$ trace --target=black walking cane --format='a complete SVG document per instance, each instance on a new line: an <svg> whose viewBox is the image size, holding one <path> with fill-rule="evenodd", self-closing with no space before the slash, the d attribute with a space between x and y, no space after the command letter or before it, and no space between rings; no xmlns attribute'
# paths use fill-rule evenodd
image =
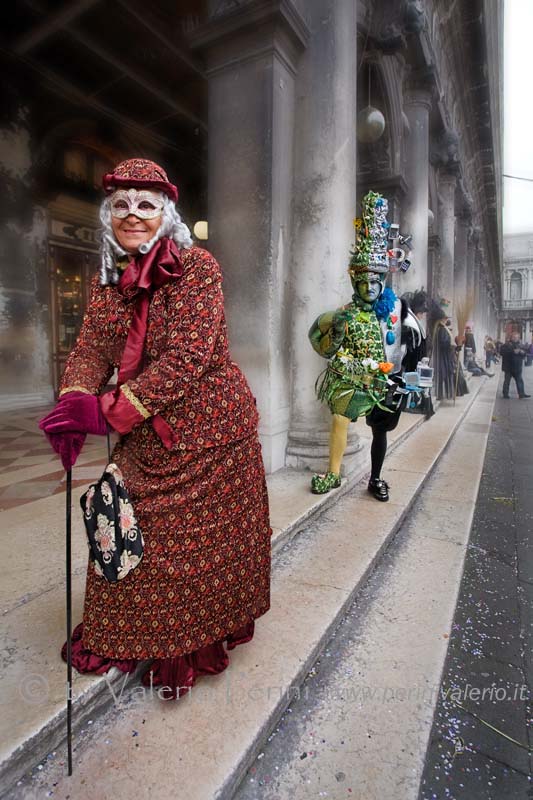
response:
<svg viewBox="0 0 533 800"><path fill-rule="evenodd" d="M72 606L71 563L71 505L72 483L72 469L68 469L66 473L66 601L67 623L67 741L68 775L72 776L72 651L71 628Z"/></svg>
<svg viewBox="0 0 533 800"><path fill-rule="evenodd" d="M72 614L71 545L71 522L72 500L72 469L67 469L66 474L66 606L67 628L67 753L68 775L72 776L72 630ZM108 464L111 459L111 448L109 431L107 433L107 444Z"/></svg>

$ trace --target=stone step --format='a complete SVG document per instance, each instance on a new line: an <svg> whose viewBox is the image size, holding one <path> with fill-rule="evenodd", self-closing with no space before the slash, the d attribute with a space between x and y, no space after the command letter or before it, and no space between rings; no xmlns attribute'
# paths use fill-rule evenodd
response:
<svg viewBox="0 0 533 800"><path fill-rule="evenodd" d="M11 786L30 768L58 748L64 739L66 726L66 666L59 656L61 645L65 641L64 534L65 495L59 494L19 506L0 513L2 528L10 531L9 541L3 541L1 555L5 576L0 589L0 598L4 621L2 638L4 654L3 698L0 702L0 742L0 789ZM350 490L369 465L368 456L369 428L361 424L361 437L364 443L357 460L340 488L326 495L313 495L310 491L310 472L287 468L267 477L271 513L273 554L288 543L311 520L335 503L339 496ZM73 625L82 620L87 558L87 544L81 514L76 513L81 495L90 481L98 478L104 466L106 451L103 440L90 436L88 447L73 470L73 481L84 480L72 493ZM115 685L122 685L123 675L114 669L107 677L73 673L73 722L80 731L89 719L93 719L109 705ZM403 415L400 424L391 437L391 451L425 420L419 415ZM36 540L45 543L47 558L36 560L35 549ZM35 466L20 469L20 480L35 479ZM57 462L38 466L40 477L57 470ZM126 687L137 682L137 673L126 678ZM137 672L143 671L146 665L140 664Z"/></svg>
<svg viewBox="0 0 533 800"><path fill-rule="evenodd" d="M444 762L448 741L433 742L435 767L432 791L419 792L425 757L437 703L444 661L447 653L465 558L472 547L470 532L479 490L485 484L484 457L493 412L494 384L488 381L419 493L395 537L332 636L285 713L247 773L232 800L306 800L310 798L348 798L417 800L422 797L470 797L468 789L459 789L470 771L475 784L480 775L460 757L447 771ZM523 709L502 710L506 724L494 723L519 740L527 741ZM352 526L354 504L349 494L335 506L336 525ZM527 753L513 746L512 765L523 774L508 770L511 775L527 781ZM481 756L480 730L484 727L478 724L476 733L469 735L481 760L488 764L494 746ZM312 534L327 537L330 527L325 514ZM481 581L481 597L493 597L485 572ZM440 727L444 739L454 723L448 716L448 724ZM475 557L495 561L475 547ZM455 776L457 790L445 791ZM521 718L517 728L508 730L513 719ZM488 731L489 741L503 739ZM487 676L485 658L479 669ZM497 759L504 758L496 741ZM444 693L451 687L447 681L440 690ZM508 649L508 634L502 646ZM513 599L511 617L516 616ZM439 777L443 794L438 793Z"/></svg>
<svg viewBox="0 0 533 800"><path fill-rule="evenodd" d="M14 797L46 796L45 788L56 797L90 798L96 793L121 799L143 785L149 798L168 798L179 787L184 796L194 799L230 797L300 685L402 521L419 490L431 472L484 381L472 385L470 395L458 399L456 406L444 403L428 424L405 414L395 438L398 446L387 457L384 473L391 485L391 501L385 506L369 496L360 474L353 474L336 493L317 498L309 493L309 473L273 475L268 489L286 489L286 493L272 498L272 523L274 527L271 610L257 621L253 643L230 651L230 666L222 675L200 678L190 694L166 707L144 687L124 687L120 703L116 703L90 727L75 700L76 734L73 777L65 776L64 746L41 772L35 771L8 795ZM349 502L353 504L354 529L336 528L334 495L350 491ZM313 535L318 516L332 524L327 537ZM108 695L108 703L112 696L103 679L91 679ZM37 751L45 758L46 732ZM57 652L49 651L49 663L57 663ZM287 488L292 475L292 492ZM36 762L28 759L27 768Z"/></svg>

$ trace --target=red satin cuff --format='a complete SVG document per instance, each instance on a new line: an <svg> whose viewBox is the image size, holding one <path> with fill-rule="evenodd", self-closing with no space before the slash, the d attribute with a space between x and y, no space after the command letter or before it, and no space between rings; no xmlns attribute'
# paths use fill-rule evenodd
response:
<svg viewBox="0 0 533 800"><path fill-rule="evenodd" d="M137 410L120 389L116 389L115 391L107 393L99 397L100 408L105 418L114 429L121 434L125 434L130 432L134 426L143 421L146 417Z"/></svg>
<svg viewBox="0 0 533 800"><path fill-rule="evenodd" d="M119 387L112 392L106 393L98 398L102 413L111 426L118 432L123 435L130 432L135 425L148 418L138 411L135 407L127 398ZM160 415L156 415L151 418L153 427L165 447L170 450L176 441L176 436L166 421Z"/></svg>
<svg viewBox="0 0 533 800"><path fill-rule="evenodd" d="M152 425L166 449L171 449L176 442L176 438L174 433L166 421L159 415L155 415L152 419Z"/></svg>

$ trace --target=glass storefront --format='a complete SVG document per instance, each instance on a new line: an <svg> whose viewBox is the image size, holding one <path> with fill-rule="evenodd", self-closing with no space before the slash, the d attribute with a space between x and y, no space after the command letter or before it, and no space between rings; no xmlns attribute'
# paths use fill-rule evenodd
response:
<svg viewBox="0 0 533 800"><path fill-rule="evenodd" d="M96 253L51 244L49 248L52 302L53 338L53 366L54 388L57 394L59 380L63 371L66 359L75 342L78 335L89 296L90 282L98 268L99 260Z"/></svg>

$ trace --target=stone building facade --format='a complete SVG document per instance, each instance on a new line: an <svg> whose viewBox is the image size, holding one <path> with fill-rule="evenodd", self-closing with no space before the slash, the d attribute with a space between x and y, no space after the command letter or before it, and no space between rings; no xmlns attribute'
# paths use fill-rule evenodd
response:
<svg viewBox="0 0 533 800"><path fill-rule="evenodd" d="M503 285L503 293L502 308L500 316L499 337L502 341L513 331L519 332L523 341L533 342L533 232L504 236L504 253L502 281Z"/></svg>
<svg viewBox="0 0 533 800"><path fill-rule="evenodd" d="M120 2L121 16L94 3L73 4L68 20L59 12L39 21L17 18L10 75L21 75L1 128L0 167L10 186L9 224L1 261L0 306L7 358L0 402L6 408L51 400L60 366L57 341L66 349L77 328L75 314L59 318L56 306L64 301L54 284L56 275L72 278L78 315L83 306L86 276L94 268L98 174L117 157L138 154L160 159L181 188L185 221L209 219L209 247L222 265L232 355L245 372L260 406L263 455L269 473L283 466L323 467L328 452L329 412L315 400L314 383L324 364L310 347L306 333L317 314L346 302L352 293L346 269L358 199L371 187L388 197L392 219L413 236L412 268L391 280L398 294L424 287L436 300L445 300L454 323L458 306L471 296L471 319L478 339L494 331L501 302L501 157L502 3L498 0L379 0L209 0L204 3L164 2L154 10ZM370 104L384 114L384 132L374 144L358 141L357 112ZM72 49L69 74L59 74L53 53L58 38ZM349 436L346 464L360 447L355 424ZM118 56L112 42L119 40L126 18L129 40ZM91 71L75 61L80 48L93 59Z"/></svg>

